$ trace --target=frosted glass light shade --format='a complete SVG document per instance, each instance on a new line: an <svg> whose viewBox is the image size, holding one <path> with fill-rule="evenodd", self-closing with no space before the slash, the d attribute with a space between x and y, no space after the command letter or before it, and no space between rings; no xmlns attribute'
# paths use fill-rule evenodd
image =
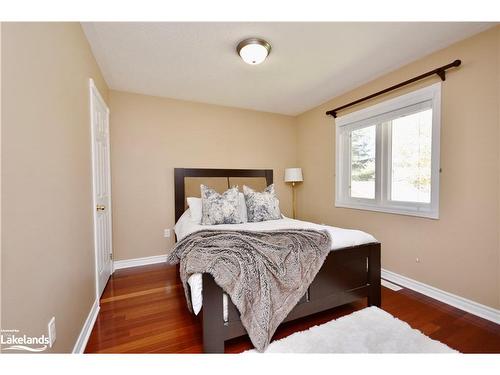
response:
<svg viewBox="0 0 500 375"><path fill-rule="evenodd" d="M240 56L245 63L252 65L256 65L262 63L266 58L270 52L271 48L270 44L262 39L254 38L250 38L240 42L237 47L237 51Z"/></svg>
<svg viewBox="0 0 500 375"><path fill-rule="evenodd" d="M285 171L285 176L284 181L287 182L302 182L303 180L302 169L300 168L286 168Z"/></svg>

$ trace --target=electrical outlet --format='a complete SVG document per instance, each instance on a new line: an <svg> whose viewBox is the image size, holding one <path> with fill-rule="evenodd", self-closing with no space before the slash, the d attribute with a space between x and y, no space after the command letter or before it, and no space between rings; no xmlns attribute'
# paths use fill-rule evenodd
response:
<svg viewBox="0 0 500 375"><path fill-rule="evenodd" d="M170 229L164 229L164 236L165 238L169 238L170 236Z"/></svg>
<svg viewBox="0 0 500 375"><path fill-rule="evenodd" d="M418 257L415 259L416 263L420 263L420 259Z"/></svg>
<svg viewBox="0 0 500 375"><path fill-rule="evenodd" d="M49 345L51 348L56 340L56 332L55 317L52 317L48 324L48 331L49 341Z"/></svg>

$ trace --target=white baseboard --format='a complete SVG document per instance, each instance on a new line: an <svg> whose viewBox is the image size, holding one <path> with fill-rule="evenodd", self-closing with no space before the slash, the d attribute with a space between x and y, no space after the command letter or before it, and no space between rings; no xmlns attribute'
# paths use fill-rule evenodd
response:
<svg viewBox="0 0 500 375"><path fill-rule="evenodd" d="M382 279L381 281L381 285L394 291L398 291L404 289L400 286L395 284L388 281L389 280Z"/></svg>
<svg viewBox="0 0 500 375"><path fill-rule="evenodd" d="M141 266L159 263L166 262L167 254L147 257L122 260L114 261L113 268L114 270L133 267Z"/></svg>
<svg viewBox="0 0 500 375"><path fill-rule="evenodd" d="M98 299L96 299L93 304L91 309L84 324L77 340L74 346L72 353L79 354L83 353L87 344L89 338L98 315L100 308Z"/></svg>
<svg viewBox="0 0 500 375"><path fill-rule="evenodd" d="M436 288L390 271L382 269L381 274L382 278L386 280L415 291L472 314L499 324L500 324L500 310L495 309L490 307Z"/></svg>

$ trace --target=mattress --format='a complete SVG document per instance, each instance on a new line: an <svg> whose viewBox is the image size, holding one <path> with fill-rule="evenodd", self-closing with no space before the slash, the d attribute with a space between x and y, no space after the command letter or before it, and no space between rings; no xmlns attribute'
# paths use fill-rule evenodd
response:
<svg viewBox="0 0 500 375"><path fill-rule="evenodd" d="M332 251L343 248L377 242L373 236L365 232L357 230L341 228L283 217L283 219L252 223L209 225L201 225L194 222L191 218L190 210L188 208L175 225L175 231L178 242L190 234L202 230L232 230L263 231L289 229L303 229L326 230L332 239ZM194 313L197 314L201 311L202 305L202 274L194 274L187 280L190 287L191 299ZM228 309L228 297L225 293L223 296L224 317L224 321L227 321Z"/></svg>

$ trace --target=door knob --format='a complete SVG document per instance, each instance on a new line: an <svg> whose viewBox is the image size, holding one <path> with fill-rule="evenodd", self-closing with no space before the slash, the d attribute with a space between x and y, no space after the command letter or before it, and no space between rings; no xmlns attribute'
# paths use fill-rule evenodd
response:
<svg viewBox="0 0 500 375"><path fill-rule="evenodd" d="M104 211L106 207L107 206L102 205L97 205L96 208L97 211Z"/></svg>

